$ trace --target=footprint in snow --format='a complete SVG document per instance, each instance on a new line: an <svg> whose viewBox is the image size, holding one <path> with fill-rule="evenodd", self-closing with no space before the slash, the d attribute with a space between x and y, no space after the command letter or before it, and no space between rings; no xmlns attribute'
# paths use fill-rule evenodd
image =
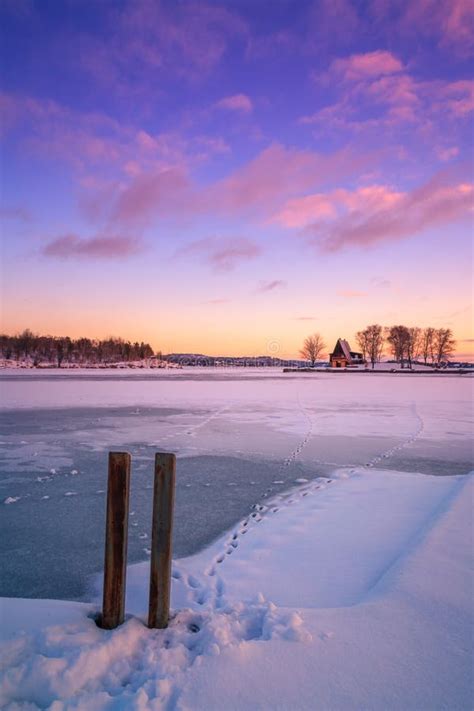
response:
<svg viewBox="0 0 474 711"><path fill-rule="evenodd" d="M202 588L198 593L195 598L195 601L200 605L204 605L209 599L210 595L210 591L206 588Z"/></svg>
<svg viewBox="0 0 474 711"><path fill-rule="evenodd" d="M216 581L216 593L218 597L222 597L224 593L225 589L225 585L222 579L218 577Z"/></svg>
<svg viewBox="0 0 474 711"><path fill-rule="evenodd" d="M189 575L187 579L187 583L189 587L195 589L199 588L200 584L199 580L195 577L193 575Z"/></svg>

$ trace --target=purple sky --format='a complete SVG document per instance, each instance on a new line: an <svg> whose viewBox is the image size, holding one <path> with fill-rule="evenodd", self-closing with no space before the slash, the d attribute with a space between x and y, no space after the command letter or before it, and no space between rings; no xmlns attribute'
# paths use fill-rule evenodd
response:
<svg viewBox="0 0 474 711"><path fill-rule="evenodd" d="M305 334L320 330L330 347L338 335L352 339L355 331L370 323L447 326L454 329L460 355L472 353L472 148L474 4L465 0L366 0L287 0L171 1L1 0L2 227L3 328L10 333L25 328L56 334L123 337L148 341L165 351L296 355Z"/></svg>

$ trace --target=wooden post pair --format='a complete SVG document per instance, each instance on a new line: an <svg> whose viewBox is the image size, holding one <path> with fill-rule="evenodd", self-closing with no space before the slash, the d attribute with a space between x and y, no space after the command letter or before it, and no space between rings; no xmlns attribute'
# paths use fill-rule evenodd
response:
<svg viewBox="0 0 474 711"><path fill-rule="evenodd" d="M125 452L109 452L104 576L103 605L100 626L105 629L112 629L123 623L125 610L126 573L131 456ZM176 461L175 454L157 453L155 457L152 526L148 625L151 628L164 628L168 626L171 579L172 537Z"/></svg>

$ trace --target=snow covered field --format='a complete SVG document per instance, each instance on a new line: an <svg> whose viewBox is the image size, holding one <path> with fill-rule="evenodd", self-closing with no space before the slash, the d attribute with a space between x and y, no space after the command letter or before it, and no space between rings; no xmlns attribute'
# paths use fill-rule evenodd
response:
<svg viewBox="0 0 474 711"><path fill-rule="evenodd" d="M472 707L472 474L472 379L464 377L378 375L372 378L282 374L277 371L193 371L117 374L2 374L1 529L2 595L3 678L0 695L1 708L156 709L467 709ZM97 629L92 617L99 607L105 499L106 452L110 449L127 449L133 454L131 523L127 623L112 633ZM178 453L174 575L172 605L176 615L167 631L148 631L144 624L147 608L147 563L153 452L159 449ZM21 596L81 600L86 602L14 599Z"/></svg>

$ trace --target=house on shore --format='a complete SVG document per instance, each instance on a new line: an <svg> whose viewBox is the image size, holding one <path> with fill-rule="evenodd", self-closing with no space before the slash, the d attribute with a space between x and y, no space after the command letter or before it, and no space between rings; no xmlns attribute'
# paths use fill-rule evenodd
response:
<svg viewBox="0 0 474 711"><path fill-rule="evenodd" d="M343 368L349 366L366 364L363 358L362 353L355 352L350 350L350 346L347 340L339 338L332 353L331 353L329 358L331 367L338 368Z"/></svg>

